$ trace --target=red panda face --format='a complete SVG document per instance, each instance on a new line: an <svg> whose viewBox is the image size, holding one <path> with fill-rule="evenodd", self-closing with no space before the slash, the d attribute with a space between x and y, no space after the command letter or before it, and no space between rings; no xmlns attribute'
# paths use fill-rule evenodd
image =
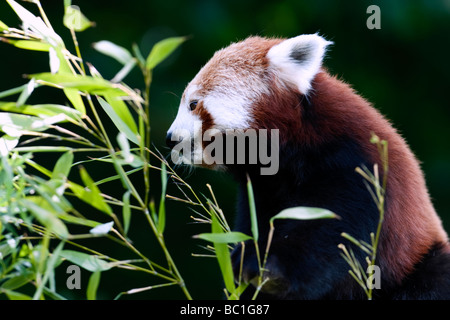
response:
<svg viewBox="0 0 450 320"><path fill-rule="evenodd" d="M251 37L241 42L235 43L217 52L188 85L183 94L176 118L169 129L167 138L169 146L174 147L177 141L184 140L184 147L190 146L190 154L183 152L181 161L190 163L199 164L211 163L203 151L206 144L204 138L206 131L226 134L226 130L263 129L264 117L272 117L272 112L261 107L261 100L270 100L276 90L280 89L293 91L306 95L311 88L311 81L320 69L326 46L331 43L317 35L303 35L286 40ZM174 148L173 153L180 154L180 149ZM221 166L213 163L211 167L218 168Z"/></svg>

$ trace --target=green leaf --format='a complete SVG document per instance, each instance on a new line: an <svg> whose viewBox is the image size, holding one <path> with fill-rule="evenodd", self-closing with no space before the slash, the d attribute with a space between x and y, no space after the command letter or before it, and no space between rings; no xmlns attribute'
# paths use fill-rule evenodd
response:
<svg viewBox="0 0 450 320"><path fill-rule="evenodd" d="M2 98L17 94L22 92L27 85L28 84L24 84L24 85L10 89L0 92L0 98Z"/></svg>
<svg viewBox="0 0 450 320"><path fill-rule="evenodd" d="M101 106L110 118L120 132L121 132L131 141L138 145L139 145L139 140L136 127L134 120L130 120L129 117L132 119L131 113L128 117L129 111L124 102L120 100L115 100L114 104L115 108L109 103L103 99L99 97L98 99ZM134 123L134 128L129 128L131 127L126 123ZM118 107L123 104L126 109ZM124 111L127 110L128 112Z"/></svg>
<svg viewBox="0 0 450 320"><path fill-rule="evenodd" d="M46 270L44 276L40 282L35 293L33 297L34 300L40 299L43 291L45 291L45 286L48 280L50 280L54 282L54 278L55 274L54 270L60 262L60 259L59 259L61 251L65 244L65 241L61 241L54 251L52 253L46 264Z"/></svg>
<svg viewBox="0 0 450 320"><path fill-rule="evenodd" d="M43 214L42 218L37 217L39 221L51 231L55 228L50 226L52 224L58 227L61 225L61 228L67 232L66 225L60 220L60 217L66 214L64 208L68 211L70 210L71 206L66 200L54 191L52 190L50 184L54 181L49 181L48 184L36 185L37 192L41 195L37 196L27 196L26 201L33 204L36 209L37 207L40 212L36 213L38 214ZM48 219L51 224L44 223L44 219Z"/></svg>
<svg viewBox="0 0 450 320"><path fill-rule="evenodd" d="M123 132L119 132L117 136L117 141L120 148L121 152L120 154L124 164L132 164L135 158L134 154L130 152L130 146L128 140ZM111 159L107 159L107 160L112 161Z"/></svg>
<svg viewBox="0 0 450 320"><path fill-rule="evenodd" d="M57 216L56 212L50 211L48 207L45 209L39 206L33 201L27 200L25 199L20 201L21 205L28 209L36 218L40 223L52 232L56 234L60 237L66 239L69 235L68 231L65 225Z"/></svg>
<svg viewBox="0 0 450 320"><path fill-rule="evenodd" d="M12 137L19 137L24 134L28 131L38 132L47 130L50 126L56 123L62 122L65 120L65 116L61 114L46 119L42 119L37 117L12 113L2 112L0 115L0 131L1 131Z"/></svg>
<svg viewBox="0 0 450 320"><path fill-rule="evenodd" d="M105 99L111 106L114 111L135 135L138 133L137 126L131 113L127 105L124 100L121 99L120 96L111 94L104 94Z"/></svg>
<svg viewBox="0 0 450 320"><path fill-rule="evenodd" d="M161 167L161 181L162 185L161 196L159 207L158 216L158 230L161 235L164 231L165 227L166 216L165 205L166 192L167 184L167 171L166 166L164 162L162 162Z"/></svg>
<svg viewBox="0 0 450 320"><path fill-rule="evenodd" d="M151 199L149 204L149 208L151 213L152 218L156 225L157 223L158 225L158 216L155 208L155 204L153 199Z"/></svg>
<svg viewBox="0 0 450 320"><path fill-rule="evenodd" d="M286 219L305 220L326 219L335 218L339 218L339 216L332 212L326 209L311 207L294 207L288 208L283 210L279 213L270 219L270 224L276 219Z"/></svg>
<svg viewBox="0 0 450 320"><path fill-rule="evenodd" d="M114 224L114 222L113 221L99 225L95 227L89 231L91 234L98 235L106 235L112 228Z"/></svg>
<svg viewBox="0 0 450 320"><path fill-rule="evenodd" d="M13 0L6 0L19 17L26 25L36 33L40 35L44 40L53 46L64 46L63 42L59 35L55 33L51 27L47 26L41 18L34 15L29 11L15 1Z"/></svg>
<svg viewBox="0 0 450 320"><path fill-rule="evenodd" d="M252 239L253 238L240 232L228 232L226 233L205 233L197 235L194 237L196 238L209 241L215 243L236 243L241 242Z"/></svg>
<svg viewBox="0 0 450 320"><path fill-rule="evenodd" d="M53 74L48 72L45 73L33 74L28 77L33 78L67 89L77 89L81 91L85 91L94 94L112 94L116 96L126 96L127 94L123 91L115 86L110 82L100 78L96 78L89 76L81 75L77 75L66 73Z"/></svg>
<svg viewBox="0 0 450 320"><path fill-rule="evenodd" d="M97 291L100 281L101 276L101 272L100 271L96 271L94 272L93 272L89 279L89 280L86 293L87 297L87 300L96 300Z"/></svg>
<svg viewBox="0 0 450 320"><path fill-rule="evenodd" d="M56 292L45 287L44 286L43 291L48 298L55 300L68 300L65 297Z"/></svg>
<svg viewBox="0 0 450 320"><path fill-rule="evenodd" d="M4 292L7 296L9 300L32 300L32 297L28 296L28 295L18 292L10 290L4 290Z"/></svg>
<svg viewBox="0 0 450 320"><path fill-rule="evenodd" d="M74 216L67 214L62 214L64 215L59 215L59 217L60 219L70 223L77 224L93 228L99 225L100 225L100 223L95 221L84 218L82 218Z"/></svg>
<svg viewBox="0 0 450 320"><path fill-rule="evenodd" d="M24 87L24 89L20 95L16 103L19 107L25 103L28 98L32 93L34 90L36 83L34 79L31 79L28 84Z"/></svg>
<svg viewBox="0 0 450 320"><path fill-rule="evenodd" d="M67 116L67 118L77 122L81 119L81 113L74 109L66 106L54 104L27 105L18 106L15 102L0 102L0 110L5 111L10 111L10 112L36 116L43 119L56 116L60 114L63 114ZM64 120L60 122L64 122Z"/></svg>
<svg viewBox="0 0 450 320"><path fill-rule="evenodd" d="M123 201L123 209L122 207L123 218L124 230L125 234L127 234L130 226L131 217L130 200L131 191L128 191L124 193L122 201Z"/></svg>
<svg viewBox="0 0 450 320"><path fill-rule="evenodd" d="M26 273L15 276L13 278L9 279L3 283L0 287L0 291L9 290L15 290L25 285L34 279L34 273L30 272L26 272Z"/></svg>
<svg viewBox="0 0 450 320"><path fill-rule="evenodd" d="M145 66L146 62L144 57L143 57L138 45L135 43L133 43L132 48L134 54L140 65L141 66Z"/></svg>
<svg viewBox="0 0 450 320"><path fill-rule="evenodd" d="M73 89L65 88L63 90L66 96L72 104L77 111L84 115L86 114L86 108L82 99L81 95L79 94L77 89Z"/></svg>
<svg viewBox="0 0 450 320"><path fill-rule="evenodd" d="M17 145L19 143L19 139L15 137L11 137L7 135L3 135L0 139L0 156L6 157L10 151L14 149Z"/></svg>
<svg viewBox="0 0 450 320"><path fill-rule="evenodd" d="M101 259L97 256L71 250L64 250L60 252L60 257L64 258L73 263L91 272L101 271L105 271L111 269L114 265Z"/></svg>
<svg viewBox="0 0 450 320"><path fill-rule="evenodd" d="M102 40L93 44L94 49L95 49L101 53L110 57L111 57L119 62L124 65L125 65L134 59L130 52L126 49L111 42L106 40Z"/></svg>
<svg viewBox="0 0 450 320"><path fill-rule="evenodd" d="M86 114L86 108L82 99L82 98L77 89L69 88L64 88L63 91L69 100L77 111L84 115ZM58 74L65 74L72 75L72 72L70 64L67 60L65 55L63 54L61 49L56 48L56 54L58 59L60 63L59 67Z"/></svg>
<svg viewBox="0 0 450 320"><path fill-rule="evenodd" d="M63 19L63 23L68 29L72 29L78 32L81 32L94 25L94 24L85 17L81 12L78 6L72 5L70 5L65 7L65 13Z"/></svg>
<svg viewBox="0 0 450 320"><path fill-rule="evenodd" d="M21 40L5 39L4 41L18 48L28 50L39 51L48 52L51 47L48 43L43 42L34 40Z"/></svg>
<svg viewBox="0 0 450 320"><path fill-rule="evenodd" d="M66 180L70 172L73 162L73 152L66 152L60 157L56 163L52 173L52 179L61 179Z"/></svg>
<svg viewBox="0 0 450 320"><path fill-rule="evenodd" d="M259 236L258 229L258 223L257 219L255 202L253 190L251 181L249 177L247 175L247 188L249 207L251 223L251 228L254 241L258 241Z"/></svg>
<svg viewBox="0 0 450 320"><path fill-rule="evenodd" d="M69 187L75 194L79 199L87 203L101 211L105 212L109 215L112 215L112 210L108 204L105 201L101 194L101 192L87 172L82 166L80 169L80 175L82 180L86 187L83 187L73 182L69 182Z"/></svg>
<svg viewBox="0 0 450 320"><path fill-rule="evenodd" d="M188 38L184 37L172 37L163 40L159 42L154 45L146 60L146 68L150 70L154 69L154 68L164 60Z"/></svg>
<svg viewBox="0 0 450 320"><path fill-rule="evenodd" d="M227 244L225 243L214 242L215 253L217 258L222 275L225 285L226 289L231 293L235 292L234 276L232 268L230 252ZM213 212L211 216L212 218L212 234L223 234L224 232L221 226Z"/></svg>
<svg viewBox="0 0 450 320"><path fill-rule="evenodd" d="M111 82L115 83L119 83L120 82L129 74L136 64L136 60L134 59L132 60L131 60L125 65L123 67L111 80Z"/></svg>
<svg viewBox="0 0 450 320"><path fill-rule="evenodd" d="M58 58L58 53L52 46L49 50L49 62L50 72L53 73L58 73L60 68L61 63L59 57Z"/></svg>
<svg viewBox="0 0 450 320"><path fill-rule="evenodd" d="M6 25L6 24L1 21L0 22L0 32L7 30L6 31L10 28Z"/></svg>

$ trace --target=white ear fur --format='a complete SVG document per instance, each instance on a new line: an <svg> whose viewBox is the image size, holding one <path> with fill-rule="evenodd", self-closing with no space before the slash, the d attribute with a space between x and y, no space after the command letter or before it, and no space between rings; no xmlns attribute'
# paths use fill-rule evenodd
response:
<svg viewBox="0 0 450 320"><path fill-rule="evenodd" d="M311 82L320 69L327 46L333 43L328 41L316 34L302 35L285 40L277 45L273 46L269 51L267 55L271 65L276 69L279 77L285 82L298 88L299 92L306 95L311 88Z"/></svg>

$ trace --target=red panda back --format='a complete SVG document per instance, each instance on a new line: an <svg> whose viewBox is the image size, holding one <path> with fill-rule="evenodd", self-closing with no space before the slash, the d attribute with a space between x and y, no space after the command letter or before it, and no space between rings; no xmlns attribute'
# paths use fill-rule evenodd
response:
<svg viewBox="0 0 450 320"><path fill-rule="evenodd" d="M379 248L379 264L388 278L400 283L402 279L413 271L414 267L435 243L447 243L447 235L429 197L424 177L417 160L405 141L386 119L368 102L354 91L351 87L323 70L316 75L312 83L312 91L302 102L309 101L308 105L302 105L298 98L299 93L279 85L273 80L271 96L267 97L263 96L252 108L253 128L280 128L280 138L282 143L289 141L315 148L334 140L337 136L345 136L356 141L373 164L378 163L381 169L380 155L377 147L370 142L372 133L388 142L388 160L387 201ZM306 108L314 108L314 122L301 118Z"/></svg>
<svg viewBox="0 0 450 320"><path fill-rule="evenodd" d="M391 274L392 279L398 282L413 271L414 267L435 243L447 243L447 235L429 197L424 177L417 160L405 141L386 119L365 100L354 92L348 85L329 75L325 72L321 72L316 77L313 85L315 92L312 97L314 106L319 115L323 112L323 123L316 140L325 139L326 135L335 135L343 132L357 140L369 157L381 167L380 159L377 147L369 142L372 132L388 142L388 171L386 203L385 213L379 247L379 259L380 267L386 272Z"/></svg>

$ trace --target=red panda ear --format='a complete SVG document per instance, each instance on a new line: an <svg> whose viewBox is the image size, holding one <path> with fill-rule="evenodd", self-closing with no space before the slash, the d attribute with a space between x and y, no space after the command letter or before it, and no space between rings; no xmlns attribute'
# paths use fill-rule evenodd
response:
<svg viewBox="0 0 450 320"><path fill-rule="evenodd" d="M289 85L294 86L299 90L299 92L306 95L311 88L311 82L320 69L327 46L333 43L328 41L315 33L310 35L302 35L285 40L271 48L267 55L271 65L282 81Z"/></svg>

